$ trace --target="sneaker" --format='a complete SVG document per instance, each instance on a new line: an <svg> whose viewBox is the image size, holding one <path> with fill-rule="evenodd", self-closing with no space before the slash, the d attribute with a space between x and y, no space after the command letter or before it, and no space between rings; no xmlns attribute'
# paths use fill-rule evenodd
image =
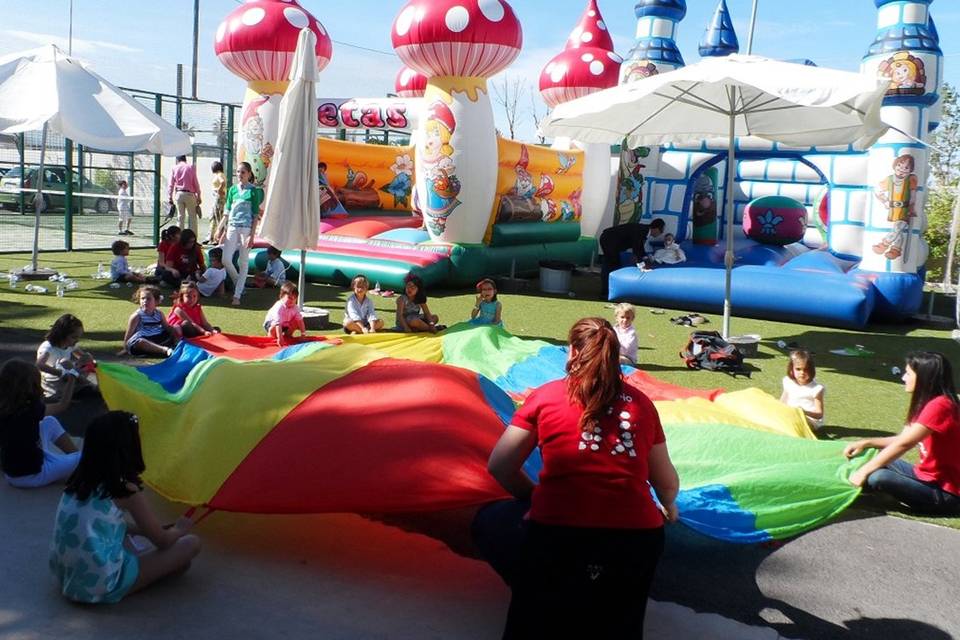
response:
<svg viewBox="0 0 960 640"><path fill-rule="evenodd" d="M126 230L125 233L125 235L131 235L129 236L136 235L133 231L129 230Z"/></svg>

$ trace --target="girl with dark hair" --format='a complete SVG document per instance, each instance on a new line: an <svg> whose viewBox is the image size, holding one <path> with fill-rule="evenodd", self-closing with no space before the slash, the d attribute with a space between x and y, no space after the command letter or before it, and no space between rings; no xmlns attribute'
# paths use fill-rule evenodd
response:
<svg viewBox="0 0 960 640"><path fill-rule="evenodd" d="M493 477L517 499L484 506L474 519L473 534L482 554L513 589L503 638L561 637L642 638L647 595L663 545L663 523L677 520L678 477L669 456L658 414L652 402L639 390L625 383L621 375L618 337L610 324L602 318L585 318L570 328L566 378L538 387L517 411L489 457L488 467ZM523 470L525 460L538 445L544 462L536 486Z"/></svg>
<svg viewBox="0 0 960 640"><path fill-rule="evenodd" d="M408 275L405 279L404 294L397 298L397 325L403 332L428 332L435 333L446 327L438 324L438 316L431 313L427 304L427 297L422 279L415 275Z"/></svg>
<svg viewBox="0 0 960 640"><path fill-rule="evenodd" d="M75 469L79 460L78 448L54 415L63 412L71 403L75 381L74 377L68 377L63 385L60 400L50 404L44 404L40 370L33 364L20 360L8 360L0 369L0 468L9 484L19 488L36 488L65 480Z"/></svg>
<svg viewBox="0 0 960 640"><path fill-rule="evenodd" d="M265 199L264 191L253 183L254 176L250 163L240 161L236 173L238 180L227 192L225 203L225 219L217 239L223 246L223 262L228 274L234 283L233 305L239 305L244 290L249 267L249 251L253 244ZM238 269L233 266L234 254L238 254Z"/></svg>
<svg viewBox="0 0 960 640"><path fill-rule="evenodd" d="M167 268L167 254L180 242L181 230L178 226L172 225L167 227L161 232L160 239L157 248L157 260L155 272L156 277L164 280L164 275Z"/></svg>
<svg viewBox="0 0 960 640"><path fill-rule="evenodd" d="M472 310L470 323L477 325L494 325L502 327L502 305L498 298L498 294L495 281L489 278L485 278L477 283L476 288L477 294L475 305Z"/></svg>
<svg viewBox="0 0 960 640"><path fill-rule="evenodd" d="M174 287L179 287L183 280L196 279L206 268L202 249L198 242L196 233L190 229L185 229L181 232L179 242L171 247L166 255L165 264L165 269L162 276L163 281Z"/></svg>
<svg viewBox="0 0 960 640"><path fill-rule="evenodd" d="M955 390L951 364L942 354L934 352L915 352L907 355L903 379L907 393L912 393L904 429L899 435L882 438L871 438L858 441L846 447L844 453L848 458L856 456L866 449L882 449L875 457L850 476L851 484L887 493L914 510L941 515L960 515L960 401ZM920 451L920 462L913 466L900 458L918 444Z"/></svg>
<svg viewBox="0 0 960 640"><path fill-rule="evenodd" d="M54 401L62 397L63 388L67 378L74 377L78 383L95 385L95 377L92 372L94 360L90 354L76 347L78 342L82 337L84 330L82 322L73 314L63 314L56 320L47 333L44 342L38 347L36 364L42 375L41 380L43 391L47 400Z"/></svg>
<svg viewBox="0 0 960 640"><path fill-rule="evenodd" d="M78 467L67 483L57 511L49 565L60 585L63 595L71 600L86 603L116 603L128 594L141 589L165 576L186 570L200 549L199 538L188 533L193 523L188 518L180 518L174 526L162 527L143 494L140 476L145 470L136 415L121 411L111 411L93 420L87 428L83 452ZM139 553L129 535L144 535L156 547ZM124 512L132 515L133 525L127 525Z"/></svg>

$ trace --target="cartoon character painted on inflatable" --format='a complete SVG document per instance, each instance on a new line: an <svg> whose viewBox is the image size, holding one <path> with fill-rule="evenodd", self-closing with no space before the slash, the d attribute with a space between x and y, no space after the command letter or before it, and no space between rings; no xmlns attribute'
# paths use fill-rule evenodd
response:
<svg viewBox="0 0 960 640"><path fill-rule="evenodd" d="M250 163L253 171L255 184L262 186L266 180L274 151L271 143L265 136L269 124L264 121L275 116L276 106L270 96L262 96L261 98L251 101L247 106L242 116L241 133L241 148L243 152L241 159Z"/></svg>
<svg viewBox="0 0 960 640"><path fill-rule="evenodd" d="M633 150L627 150L621 154L620 178L618 187L616 212L617 216L616 225L634 222L638 219L642 210L644 177L641 170L647 167L639 161L649 155L649 148L641 147Z"/></svg>
<svg viewBox="0 0 960 640"><path fill-rule="evenodd" d="M924 61L902 50L880 64L879 71L881 75L890 79L890 85L885 95L921 95L925 92L926 78Z"/></svg>
<svg viewBox="0 0 960 640"><path fill-rule="evenodd" d="M403 154L397 156L394 163L389 167L394 174L393 180L388 184L380 189L394 197L394 207L400 208L409 206L411 193L413 188L413 180L414 164L409 154Z"/></svg>
<svg viewBox="0 0 960 640"><path fill-rule="evenodd" d="M626 84L635 81L650 77L659 73L657 66L653 62L644 60L645 61L639 61L625 62L626 71L623 74L622 84Z"/></svg>
<svg viewBox="0 0 960 640"><path fill-rule="evenodd" d="M892 223L892 228L878 244L873 245L873 251L891 260L901 257L906 249L906 244L909 240L909 229L912 218L916 216L915 208L918 179L914 173L915 167L915 158L909 154L903 154L893 161L893 174L881 181L875 190L875 195L888 209L887 221Z"/></svg>
<svg viewBox="0 0 960 640"><path fill-rule="evenodd" d="M692 218L692 239L695 244L708 245L713 245L717 243L717 171L714 166L700 174L695 183L693 199Z"/></svg>
<svg viewBox="0 0 960 640"><path fill-rule="evenodd" d="M533 176L529 170L529 153L526 145L521 145L519 158L514 166L515 178L513 187L501 197L498 215L498 222L538 221L545 218L546 212L542 210L537 200L538 195L548 195L553 189L552 180L549 185L544 183L544 178L550 179L546 176L542 176L539 189L535 183Z"/></svg>
<svg viewBox="0 0 960 640"><path fill-rule="evenodd" d="M456 166L452 158L454 150L450 143L456 124L455 118L449 107L443 102L438 100L430 105L426 114L425 137L422 147L422 160L425 171L424 177L427 188L427 203L422 203L426 222L432 234L439 236L445 231L447 217L461 204L457 197L460 191L461 184L456 172Z"/></svg>

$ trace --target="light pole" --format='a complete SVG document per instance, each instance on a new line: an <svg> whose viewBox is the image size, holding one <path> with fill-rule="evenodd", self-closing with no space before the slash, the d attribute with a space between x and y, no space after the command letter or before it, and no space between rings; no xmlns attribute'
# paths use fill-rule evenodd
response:
<svg viewBox="0 0 960 640"><path fill-rule="evenodd" d="M747 55L751 55L753 50L753 45L755 29L757 20L758 4L759 0L753 0L749 30L747 48Z"/></svg>
<svg viewBox="0 0 960 640"><path fill-rule="evenodd" d="M192 98L196 99L198 96L198 58L199 22L199 0L194 0L193 23L193 50L192 73Z"/></svg>
<svg viewBox="0 0 960 640"><path fill-rule="evenodd" d="M68 55L72 56L72 43L73 21L73 0L69 0L69 15L68 38Z"/></svg>

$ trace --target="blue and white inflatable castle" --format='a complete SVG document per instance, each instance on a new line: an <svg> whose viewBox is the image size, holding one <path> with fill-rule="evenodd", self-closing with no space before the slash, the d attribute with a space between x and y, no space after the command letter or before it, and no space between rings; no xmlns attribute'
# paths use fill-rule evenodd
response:
<svg viewBox="0 0 960 640"><path fill-rule="evenodd" d="M611 224L662 219L687 253L688 262L644 272L631 265L610 274L610 299L677 308L718 311L722 308L724 285L723 245L726 216L735 215L736 247L732 302L735 314L828 326L859 328L871 321L898 321L918 311L928 250L923 238L928 152L922 143L939 124L939 90L943 74L943 57L929 8L934 0L874 0L878 14L878 30L862 61L861 73L881 75L890 82L881 117L894 128L865 153L846 147L790 147L754 138L738 138L736 167L726 167L726 140L626 150L621 154L617 200ZM641 0L636 4L637 42L622 64L621 84L685 65L674 36L686 13L686 0ZM725 56L740 50L726 1L721 0L698 48L701 56ZM734 211L726 211L726 171L735 171Z"/></svg>

